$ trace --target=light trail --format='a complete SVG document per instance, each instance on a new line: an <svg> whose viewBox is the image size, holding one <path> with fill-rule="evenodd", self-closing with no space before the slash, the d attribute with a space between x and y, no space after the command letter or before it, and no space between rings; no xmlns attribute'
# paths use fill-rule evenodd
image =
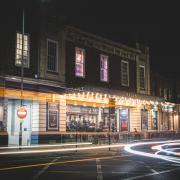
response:
<svg viewBox="0 0 180 180"><path fill-rule="evenodd" d="M180 158L176 157L173 157L164 155L160 155L158 154L161 150L162 150L162 146L169 145L173 144L180 145L180 140L170 140L166 141L162 141L148 142L135 143L126 145L125 144L124 150L130 153L142 156L153 158L157 158L168 161L176 163L180 163ZM149 153L136 150L132 149L135 147L147 145L152 145L150 144L154 145L152 144L162 144L164 145L154 146L153 145L152 149L158 150L158 153L156 152L157 153ZM170 151L165 151L168 152L170 155Z"/></svg>
<svg viewBox="0 0 180 180"><path fill-rule="evenodd" d="M82 145L90 145L93 143L89 142L86 142L82 143L71 143L57 144L53 144L49 145L51 144L43 145L38 145L24 146L14 146L4 147L0 147L0 149L16 149L20 148L20 147L25 149L30 148L39 148L44 147L42 148L47 147L56 147L67 146Z"/></svg>
<svg viewBox="0 0 180 180"><path fill-rule="evenodd" d="M167 154L178 156L180 156L180 153L178 152L173 152L173 150L180 150L180 148L167 148L165 147L174 146L178 146L176 145L180 146L180 143L166 143L166 144L154 146L151 148L154 150L159 150L155 153L157 154L163 152Z"/></svg>
<svg viewBox="0 0 180 180"><path fill-rule="evenodd" d="M6 152L0 152L0 155L6 155L21 154L27 154L32 153L30 154L35 153L33 154L37 153L41 153L56 152L65 152L74 151L87 150L100 149L109 148L118 147L122 147L125 145L123 144L118 144L114 145L110 145L94 146L82 147L72 148L68 148L54 149L50 149L46 150L48 149L43 150L45 149L39 150L24 150L26 151L21 150Z"/></svg>

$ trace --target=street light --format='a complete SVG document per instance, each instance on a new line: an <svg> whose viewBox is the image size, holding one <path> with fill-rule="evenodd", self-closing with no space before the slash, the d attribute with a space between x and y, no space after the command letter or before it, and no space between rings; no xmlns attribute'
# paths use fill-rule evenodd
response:
<svg viewBox="0 0 180 180"><path fill-rule="evenodd" d="M24 9L23 7L22 16L22 51L21 56L22 54L21 61L21 101L20 105L22 109L23 106L23 87L24 89L23 85L24 69ZM19 147L21 150L22 142L22 120L20 120L20 124L19 137Z"/></svg>

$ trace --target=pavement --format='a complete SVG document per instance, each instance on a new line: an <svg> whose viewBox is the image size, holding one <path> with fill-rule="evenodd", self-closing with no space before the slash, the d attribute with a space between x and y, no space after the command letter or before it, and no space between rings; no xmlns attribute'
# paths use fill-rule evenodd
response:
<svg viewBox="0 0 180 180"><path fill-rule="evenodd" d="M74 142L68 143L64 143L46 144L40 144L27 146L23 146L19 147L19 146L0 147L0 155L17 154L39 153L60 152L65 152L63 153L70 151L68 152L86 151L90 150L91 151L96 150L100 150L100 151L104 150L106 151L110 149L117 149L121 148L121 149L126 145L130 143L140 142L155 141L170 140L174 140L174 138L169 139L165 138L155 138L151 139L138 139L129 141L125 140L123 142L117 143L111 143L110 147L108 143L104 144L102 143L96 144L90 143L92 142L88 142L72 143Z"/></svg>

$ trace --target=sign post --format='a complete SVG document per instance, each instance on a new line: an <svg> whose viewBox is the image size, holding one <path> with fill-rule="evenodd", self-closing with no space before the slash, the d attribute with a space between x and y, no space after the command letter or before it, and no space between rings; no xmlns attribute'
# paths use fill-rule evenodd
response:
<svg viewBox="0 0 180 180"><path fill-rule="evenodd" d="M22 48L21 55L22 53L21 60L21 107L18 109L17 114L20 119L20 126L19 139L19 146L21 150L22 140L22 121L21 119L24 119L26 117L27 113L27 111L26 111L26 115L24 114L25 112L22 111L23 107L23 92L24 86L23 86L24 70L24 9L23 7L22 18Z"/></svg>
<svg viewBox="0 0 180 180"><path fill-rule="evenodd" d="M17 111L17 115L20 121L20 125L19 138L19 147L21 150L22 142L22 127L23 119L26 118L27 114L27 112L26 108L22 107L20 107Z"/></svg>

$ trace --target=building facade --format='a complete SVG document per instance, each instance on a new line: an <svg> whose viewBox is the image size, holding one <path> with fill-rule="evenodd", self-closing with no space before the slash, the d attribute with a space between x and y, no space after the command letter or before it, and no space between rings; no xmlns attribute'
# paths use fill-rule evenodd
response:
<svg viewBox="0 0 180 180"><path fill-rule="evenodd" d="M150 74L149 48L138 44L134 47L130 47L67 25L60 23L58 18L39 15L38 18L30 12L26 14L27 18L24 36L21 29L21 23L18 23L7 32L6 46L1 58L0 77L0 131L3 144L14 145L19 145L19 139L20 123L22 123L22 144L26 145L43 142L58 138L64 134L71 134L79 132L83 133L110 132L116 133L133 132L135 128L140 132L167 131L179 130L179 113L178 115L176 104L163 97L152 93ZM27 114L25 118L21 119L17 113L19 109L22 105L22 101ZM23 79L22 76L22 58L23 60ZM21 20L21 15L16 17Z"/></svg>
<svg viewBox="0 0 180 180"><path fill-rule="evenodd" d="M151 91L153 96L157 96L162 98L164 99L166 103L161 105L159 108L159 116L160 126L160 130L179 130L179 106L178 91L179 93L178 80L176 79L171 77L167 77L163 76L156 72L152 73L151 74Z"/></svg>

